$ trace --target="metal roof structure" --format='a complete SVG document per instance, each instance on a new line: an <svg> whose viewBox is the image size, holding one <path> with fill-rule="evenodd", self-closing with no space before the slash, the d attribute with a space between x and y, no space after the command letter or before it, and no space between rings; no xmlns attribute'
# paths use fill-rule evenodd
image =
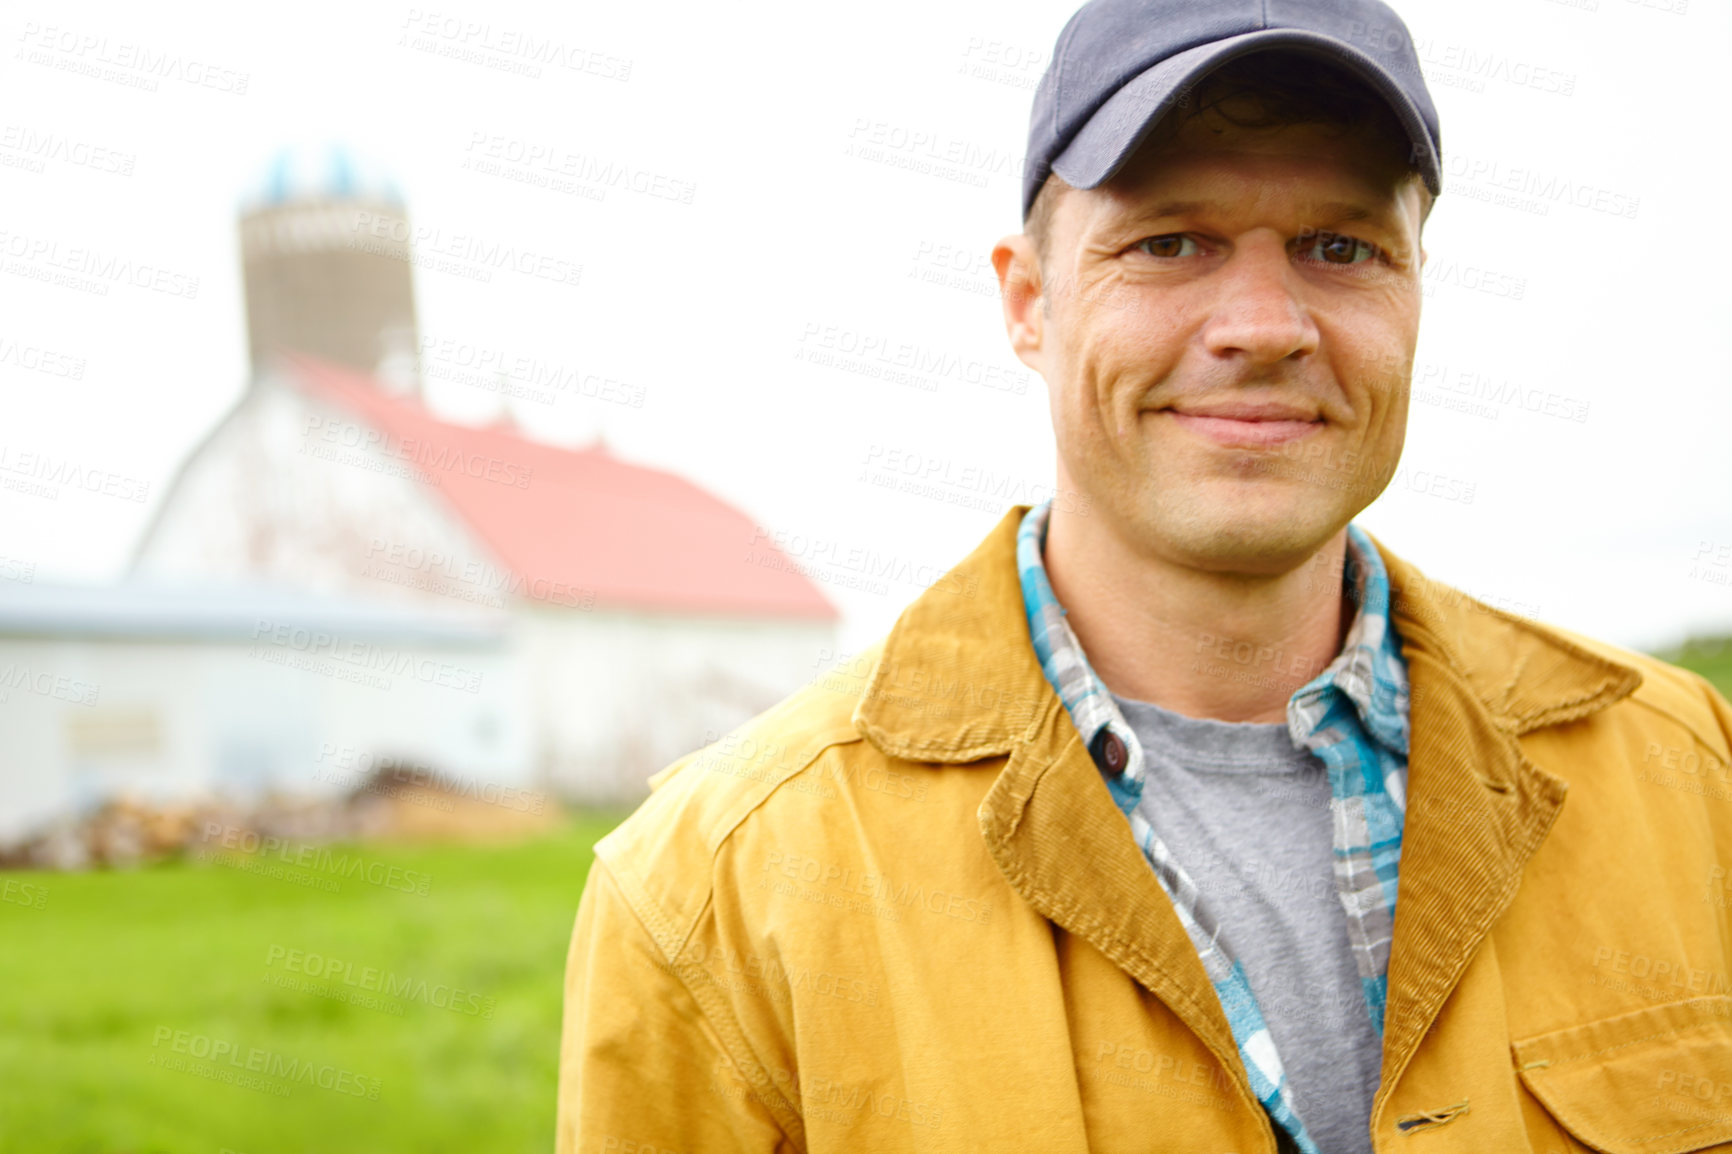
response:
<svg viewBox="0 0 1732 1154"><path fill-rule="evenodd" d="M26 583L0 583L0 637L71 637L118 640L185 640L246 642L280 636L279 629L340 639L432 645L492 647L503 644L508 620L503 614L442 614L264 585L184 585L134 579L117 584L97 586Z"/></svg>

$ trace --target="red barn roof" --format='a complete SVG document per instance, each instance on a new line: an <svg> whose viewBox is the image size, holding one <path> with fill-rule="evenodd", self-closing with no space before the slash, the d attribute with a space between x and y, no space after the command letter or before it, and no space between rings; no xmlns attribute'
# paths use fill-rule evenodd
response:
<svg viewBox="0 0 1732 1154"><path fill-rule="evenodd" d="M836 620L838 611L746 515L675 474L623 462L599 447L573 450L531 441L505 426L475 427L452 424L435 417L417 397L391 394L365 374L306 357L294 357L291 376L307 393L345 408L384 437L382 448L428 475L456 514L523 583L530 596L556 582L594 598L595 605L651 610Z"/></svg>

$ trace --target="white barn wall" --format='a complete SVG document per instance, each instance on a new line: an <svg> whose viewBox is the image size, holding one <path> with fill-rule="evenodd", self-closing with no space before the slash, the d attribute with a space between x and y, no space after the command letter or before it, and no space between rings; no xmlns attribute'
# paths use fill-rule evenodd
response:
<svg viewBox="0 0 1732 1154"><path fill-rule="evenodd" d="M388 757L406 759L463 779L534 788L533 741L516 663L508 648L380 643L416 665L428 660L480 674L479 692L471 693L400 674L371 673L389 683L389 689L275 663L295 650L241 641L0 637L0 842L15 839L50 821L124 794L160 802L185 801L213 794L248 800L267 790L306 797L333 796L355 785L355 771ZM326 660L325 668L349 667Z"/></svg>
<svg viewBox="0 0 1732 1154"><path fill-rule="evenodd" d="M541 736L547 776L562 792L584 801L636 801L647 793L647 776L769 707L813 678L822 669L821 656L836 643L832 623L597 610L586 614L533 607L518 613L513 626L533 694L534 725Z"/></svg>

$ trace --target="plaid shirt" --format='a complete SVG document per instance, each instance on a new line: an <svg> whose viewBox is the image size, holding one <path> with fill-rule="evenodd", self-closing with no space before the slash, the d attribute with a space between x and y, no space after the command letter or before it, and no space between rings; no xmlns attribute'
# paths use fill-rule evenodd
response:
<svg viewBox="0 0 1732 1154"><path fill-rule="evenodd" d="M1295 693L1287 704L1288 729L1296 748L1306 748L1325 764L1330 784L1335 878L1370 1019L1382 1036L1403 820L1408 739L1408 687L1399 639L1389 620L1389 579L1374 545L1357 526L1348 526L1349 571L1355 579L1358 609L1341 652L1325 670ZM1051 589L1042 559L1051 501L1030 509L1018 530L1018 566L1032 641L1044 671L1091 751L1099 751L1103 730L1117 736L1127 754L1122 771L1103 770L1110 791L1198 951L1228 1019L1253 1090L1275 1122L1304 1154L1319 1153L1292 1105L1282 1063L1245 973L1192 880L1137 809L1146 772L1143 749L1108 691L1092 670Z"/></svg>

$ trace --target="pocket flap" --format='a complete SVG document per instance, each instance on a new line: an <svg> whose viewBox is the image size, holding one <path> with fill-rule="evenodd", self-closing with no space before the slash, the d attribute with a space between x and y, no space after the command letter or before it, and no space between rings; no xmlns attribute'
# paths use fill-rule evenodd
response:
<svg viewBox="0 0 1732 1154"><path fill-rule="evenodd" d="M1512 1046L1516 1068L1528 1089L1564 1128L1580 1141L1606 1154L1680 1154L1732 1142L1732 997L1713 996L1666 1004L1519 1041Z"/></svg>

